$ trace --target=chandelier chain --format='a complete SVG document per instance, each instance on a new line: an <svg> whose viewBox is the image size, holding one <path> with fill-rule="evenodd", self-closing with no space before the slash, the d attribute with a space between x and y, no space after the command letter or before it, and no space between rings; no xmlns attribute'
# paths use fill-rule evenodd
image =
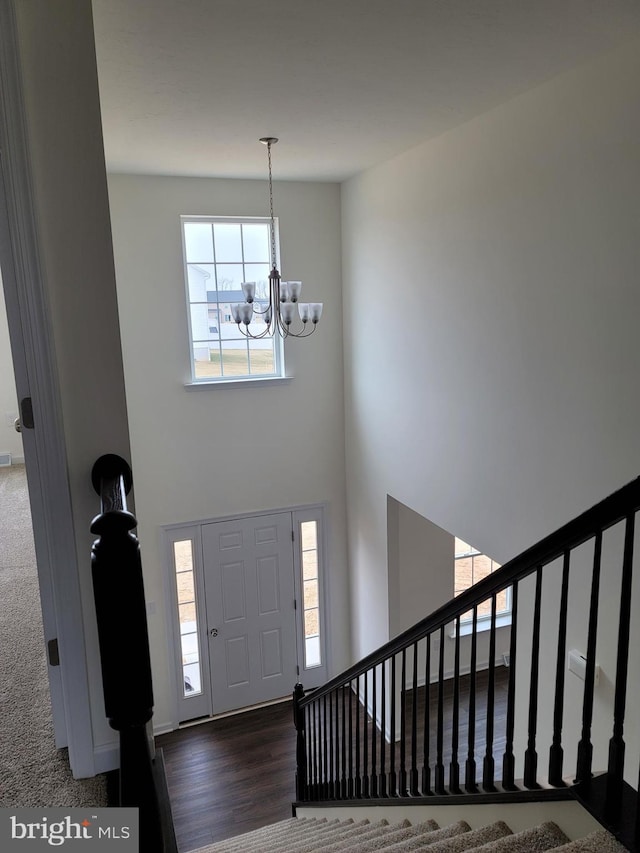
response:
<svg viewBox="0 0 640 853"><path fill-rule="evenodd" d="M270 140L267 145L268 159L269 187L270 212L271 226L271 245L272 267L276 269L276 257L275 234L275 228L273 206L272 172L271 147L272 144Z"/></svg>

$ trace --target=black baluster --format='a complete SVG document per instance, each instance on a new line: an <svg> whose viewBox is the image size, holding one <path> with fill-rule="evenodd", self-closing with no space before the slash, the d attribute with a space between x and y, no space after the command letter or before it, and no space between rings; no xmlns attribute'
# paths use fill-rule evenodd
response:
<svg viewBox="0 0 640 853"><path fill-rule="evenodd" d="M314 799L320 799L320 793L318 767L318 706L317 701L314 701L312 706L313 708L313 768L314 790Z"/></svg>
<svg viewBox="0 0 640 853"><path fill-rule="evenodd" d="M487 791L495 791L494 778L495 765L493 753L495 693L495 657L496 635L496 613L497 607L496 594L494 593L491 599L491 623L490 632L487 698L486 743L485 757L483 763L483 788Z"/></svg>
<svg viewBox="0 0 640 853"><path fill-rule="evenodd" d="M329 795L328 759L329 740L327 734L327 697L325 693L323 697L323 703L321 719L322 721L322 790L322 796L326 799Z"/></svg>
<svg viewBox="0 0 640 853"><path fill-rule="evenodd" d="M368 671L364 672L364 699L363 740L363 786L362 793L364 798L369 797L370 793L369 788L369 777L368 770L369 748L368 721L368 709L369 705L368 692Z"/></svg>
<svg viewBox="0 0 640 853"><path fill-rule="evenodd" d="M460 793L460 788L459 780L460 776L460 769L458 759L459 737L459 691L460 669L460 616L457 616L455 622L454 682L453 691L452 730L452 752L449 773L449 788L452 793Z"/></svg>
<svg viewBox="0 0 640 853"><path fill-rule="evenodd" d="M386 758L386 675L387 661L384 661L381 666L381 731L380 754L380 769L378 789L378 795L383 798L387 796L387 785L385 764Z"/></svg>
<svg viewBox="0 0 640 853"><path fill-rule="evenodd" d="M336 724L336 771L334 789L334 795L336 799L339 799L341 795L340 778L340 757L342 753L340 735L340 688L336 688L335 692L336 702L335 712ZM343 764L343 773L344 771L344 762Z"/></svg>
<svg viewBox="0 0 640 853"><path fill-rule="evenodd" d="M624 768L625 744L623 737L624 725L630 632L631 599L635 516L632 514L627 517L626 522L621 587L621 599L618 632L617 662L614 701L614 716L613 735L609 743L609 755L605 809L608 817L612 817L618 814L621 798Z"/></svg>
<svg viewBox="0 0 640 853"><path fill-rule="evenodd" d="M410 793L414 796L419 795L418 780L417 757L417 699L418 679L417 675L418 653L418 643L415 642L413 648L413 667L412 690L412 711L411 734L411 765L409 783Z"/></svg>
<svg viewBox="0 0 640 853"><path fill-rule="evenodd" d="M537 758L536 745L537 723L538 689L539 657L540 635L540 620L542 577L542 566L538 566L536 570L536 579L531 660L529 706L528 721L528 744L525 753L524 776L524 785L528 788L538 788L537 777Z"/></svg>
<svg viewBox="0 0 640 853"><path fill-rule="evenodd" d="M307 734L307 800L314 800L313 781L313 733L311 723L312 719L311 710L311 705L307 705L304 710L305 712L305 730Z"/></svg>
<svg viewBox="0 0 640 853"><path fill-rule="evenodd" d="M431 669L431 648L430 635L427 635L426 639L425 662L425 697L423 743L422 793L424 796L431 793L430 745L430 697Z"/></svg>
<svg viewBox="0 0 640 853"><path fill-rule="evenodd" d="M356 799L362 798L362 782L360 772L360 691L359 689L360 679L359 675L356 679L356 703L355 726L355 784L354 795Z"/></svg>
<svg viewBox="0 0 640 853"><path fill-rule="evenodd" d="M439 634L440 643L439 654L438 699L437 720L437 752L435 770L435 791L438 795L446 793L445 786L445 779L443 757L444 721L444 626L441 626Z"/></svg>
<svg viewBox="0 0 640 853"><path fill-rule="evenodd" d="M397 796L397 780L395 766L396 718L396 657L394 654L391 659L391 687L390 698L391 704L390 727L390 760L389 783L389 796L393 797Z"/></svg>
<svg viewBox="0 0 640 853"><path fill-rule="evenodd" d="M474 605L473 610L471 642L470 671L469 698L468 727L468 754L465 767L465 790L469 793L477 793L476 774L475 747L476 672L477 660L477 605Z"/></svg>
<svg viewBox="0 0 640 853"><path fill-rule="evenodd" d="M324 739L323 748L324 746L324 765L325 791L324 796L332 800L334 795L333 778L333 704L330 697L324 696L322 697L325 720L327 716L327 704L329 707L328 715L329 719L329 737Z"/></svg>
<svg viewBox="0 0 640 853"><path fill-rule="evenodd" d="M342 771L340 795L341 799L346 800L349 795L349 790L347 782L347 710L346 699L344 693L347 684L343 684L340 689L340 693L342 701Z"/></svg>
<svg viewBox="0 0 640 853"><path fill-rule="evenodd" d="M351 680L349 683L349 780L347 786L347 795L351 801L354 795L353 784L353 683Z"/></svg>
<svg viewBox="0 0 640 853"><path fill-rule="evenodd" d="M304 709L300 707L300 702L304 696L304 690L302 684L298 683L294 686L293 698L294 723L296 730L296 775L295 779L296 789L296 797L299 802L304 802L307 798L307 786L306 782L307 772L306 755L305 732L305 716Z"/></svg>
<svg viewBox="0 0 640 853"><path fill-rule="evenodd" d="M602 531L597 531L594 542L594 552L590 604L584 693L583 698L583 706L581 739L578 745L576 783L580 783L584 786L590 785L591 777L593 747L591 741L591 732L595 679L595 663L597 636L599 593L602 549Z"/></svg>
<svg viewBox="0 0 640 853"><path fill-rule="evenodd" d="M559 787L564 785L562 778L563 756L563 750L561 742L564 700L564 686L566 639L570 554L567 550L564 555L559 619L555 693L554 702L553 737L549 757L549 784Z"/></svg>
<svg viewBox="0 0 640 853"><path fill-rule="evenodd" d="M517 622L518 600L518 585L516 581L512 588L510 641L509 674L506 725L506 746L503 758L503 768L502 785L505 790L517 790L514 779L515 773L515 759L513 751L513 746L515 715L516 662L517 646Z"/></svg>
<svg viewBox="0 0 640 853"><path fill-rule="evenodd" d="M333 697L336 691L332 691L329 695L329 699L328 703L329 707L329 790L328 794L330 799L336 799L337 795L335 783L335 776L334 757L335 749L334 726L334 715L333 711L334 707Z"/></svg>
<svg viewBox="0 0 640 853"><path fill-rule="evenodd" d="M403 797L408 795L407 786L406 757L406 648L401 651L401 684L400 725L401 729L400 736L400 766L398 786L399 788L399 796Z"/></svg>
<svg viewBox="0 0 640 853"><path fill-rule="evenodd" d="M377 797L377 672L376 674L377 667L374 666L372 673L372 711L371 764L370 784L369 787L371 797Z"/></svg>

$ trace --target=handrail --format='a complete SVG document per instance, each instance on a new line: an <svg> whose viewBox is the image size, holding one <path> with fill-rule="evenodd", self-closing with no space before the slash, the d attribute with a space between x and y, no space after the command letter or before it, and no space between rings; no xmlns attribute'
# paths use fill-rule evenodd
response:
<svg viewBox="0 0 640 853"><path fill-rule="evenodd" d="M152 759L150 738L147 727L153 715L153 693L146 609L139 543L132 531L137 525L136 517L127 508L127 496L132 486L131 469L125 460L115 454L107 454L96 460L91 473L93 488L100 497L101 511L91 524L91 532L99 536L92 546L92 574L103 684L105 712L111 727L120 733L120 758L118 805L139 808L141 848L156 850L160 853L174 853L176 847L161 754Z"/></svg>
<svg viewBox="0 0 640 853"><path fill-rule="evenodd" d="M369 654L361 660L330 680L321 687L305 693L299 704L303 707L362 675L368 670L380 664L453 620L507 587L531 574L540 566L544 566L593 537L595 529L605 530L624 519L628 513L640 510L640 477L638 477L503 565L491 574L446 603L425 618Z"/></svg>

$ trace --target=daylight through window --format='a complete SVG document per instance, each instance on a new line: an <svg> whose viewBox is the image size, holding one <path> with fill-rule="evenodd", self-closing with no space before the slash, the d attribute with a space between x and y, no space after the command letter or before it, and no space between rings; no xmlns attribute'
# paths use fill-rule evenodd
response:
<svg viewBox="0 0 640 853"><path fill-rule="evenodd" d="M182 216L185 269L189 315L192 376L193 382L214 382L284 375L281 339L269 336L256 340L247 339L234 323L232 305L246 302L241 285L245 282L256 282L256 302L263 307L268 303L270 260L270 223L268 219L249 219ZM256 318L249 326L249 331L256 335L265 329L263 321Z"/></svg>
<svg viewBox="0 0 640 853"><path fill-rule="evenodd" d="M454 595L457 596L474 584L486 577L500 567L498 563L457 537L455 537L454 570ZM498 593L496 597L496 615L503 615L511 612L511 603L510 588ZM478 605L478 619L489 618L491 614L491 598ZM468 611L461 617L461 621L470 621L473 615L472 611Z"/></svg>

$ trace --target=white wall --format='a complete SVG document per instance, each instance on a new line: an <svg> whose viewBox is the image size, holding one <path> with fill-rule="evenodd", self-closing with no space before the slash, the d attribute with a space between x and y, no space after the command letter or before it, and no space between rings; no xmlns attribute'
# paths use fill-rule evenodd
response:
<svg viewBox="0 0 640 853"><path fill-rule="evenodd" d="M159 532L162 525L325 501L329 501L329 609L333 672L349 664L348 597L345 532L343 386L340 253L340 198L338 185L285 183L273 187L280 230L282 271L285 278L301 280L308 297L324 301L325 311L320 327L310 340L286 342L285 353L290 382L269 387L184 387L190 377L189 350L179 214L264 216L268 197L265 182L110 175L109 184L137 508L147 596L158 608L150 618L157 727L167 726L175 719L168 658L163 565Z"/></svg>
<svg viewBox="0 0 640 853"><path fill-rule="evenodd" d="M640 307L638 217L640 190L640 45L636 42L543 85L445 135L352 179L343 186L343 271L345 316L357 316L345 333L345 375L347 482L354 656L359 657L387 639L388 592L386 526L387 494L503 562L635 476L640 469L638 376L640 371L637 319ZM395 306L396 320L382 327L389 303Z"/></svg>
<svg viewBox="0 0 640 853"><path fill-rule="evenodd" d="M388 535L389 630L391 638L411 627L449 601L454 596L454 535L443 529L393 498L388 497ZM450 678L454 671L455 639L452 635L453 624L445 629L444 660L445 677ZM509 652L510 626L503 626L496 629L494 660L501 664L503 655ZM479 633L477 641L477 666L485 669L489 662L490 633L487 629ZM469 672L471 656L471 636L463 635L460 640L460 672ZM436 633L432 638L431 679L438 680L440 638ZM419 682L424 682L424 649L421 643L419 649L418 664ZM413 655L409 655L409 666L407 672L411 673Z"/></svg>
<svg viewBox="0 0 640 853"><path fill-rule="evenodd" d="M32 183L43 276L49 305L63 421L87 647L87 663L95 745L108 747L118 741L105 719L90 566L90 549L94 538L88 527L100 508L89 478L94 461L108 451L129 458L129 447L106 180L98 95L91 7L85 0L56 0L56 4L39 4L21 0L15 4L32 173ZM59 589L60 607L64 606L64 591Z"/></svg>
<svg viewBox="0 0 640 853"><path fill-rule="evenodd" d="M12 415L15 419L18 415L18 408L11 350L2 282L0 276L0 453L8 452L12 453L12 460L20 462L24 460L22 438L8 422L8 416Z"/></svg>

